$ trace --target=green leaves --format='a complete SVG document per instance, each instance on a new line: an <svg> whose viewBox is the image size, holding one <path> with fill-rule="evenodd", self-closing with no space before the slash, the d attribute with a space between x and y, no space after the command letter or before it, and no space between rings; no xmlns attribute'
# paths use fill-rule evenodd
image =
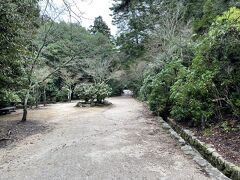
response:
<svg viewBox="0 0 240 180"><path fill-rule="evenodd" d="M24 79L25 73L24 69L27 65L29 59L24 57L32 55L28 48L32 38L35 33L38 26L39 9L35 0L30 1L24 0L20 1L8 0L0 3L0 65L1 69L0 74L0 93L0 106L2 101L14 101L17 97L14 92L25 85Z"/></svg>
<svg viewBox="0 0 240 180"><path fill-rule="evenodd" d="M178 77L179 80L171 87L171 98L174 103L171 113L177 120L187 119L191 119L195 120L196 124L200 123L202 118L209 120L216 117L221 117L218 111L236 116L237 112L239 112L239 106L236 104L238 97L234 95L239 94L239 73L238 69L240 69L240 45L240 31L238 28L240 21L237 19L240 12L238 8L232 8L221 16L217 17L216 22L210 28L209 33L205 35L203 39L199 41L199 45L197 46L195 51L196 53L191 65L189 68L189 72L182 76ZM181 80L185 78L185 82ZM234 33L234 38L231 37Z"/></svg>
<svg viewBox="0 0 240 180"><path fill-rule="evenodd" d="M172 104L172 102L170 98L170 89L173 84L174 84L179 73L183 73L181 72L185 69L182 64L181 60L175 59L170 62L166 63L160 72L155 76L150 76L150 75L145 78L143 85L140 91L140 96L143 100L147 100L150 107L150 110L157 114L158 114L164 118L166 118L169 114Z"/></svg>
<svg viewBox="0 0 240 180"><path fill-rule="evenodd" d="M18 92L9 91L5 90L1 90L3 91L0 91L0 97L2 97L0 100L0 101L4 103L11 102L21 102L21 100L18 94L16 93Z"/></svg>
<svg viewBox="0 0 240 180"><path fill-rule="evenodd" d="M107 84L103 83L92 84L90 83L84 83L86 84L81 84L76 87L74 91L79 96L77 97L81 99L79 100L83 100L87 103L90 102L94 102L95 100L100 103L102 103L105 98L111 95L111 89Z"/></svg>
<svg viewBox="0 0 240 180"><path fill-rule="evenodd" d="M100 33L101 33L110 39L111 35L110 29L109 28L105 22L103 20L101 16L97 16L99 17L96 17L94 21L94 25L92 26L90 26L90 32L95 33L93 34Z"/></svg>
<svg viewBox="0 0 240 180"><path fill-rule="evenodd" d="M216 119L220 119L226 115L235 118L239 118L240 108L239 104L240 94L240 76L239 72L240 66L240 19L239 21L240 11L238 8L232 8L221 16L218 16L215 20L210 18L213 23L209 28L209 31L197 39L193 47L194 56L190 63L185 68L183 65L183 61L180 61L176 58L169 57L160 63L154 65L159 67L151 70L149 67L148 74L143 81L143 85L140 91L142 100L148 101L151 110L155 113L160 115L165 118L170 114L174 118L179 121L194 122L194 125L199 126L201 125L203 121L207 124ZM175 51L171 56L178 55ZM170 48L166 48L163 53Z"/></svg>

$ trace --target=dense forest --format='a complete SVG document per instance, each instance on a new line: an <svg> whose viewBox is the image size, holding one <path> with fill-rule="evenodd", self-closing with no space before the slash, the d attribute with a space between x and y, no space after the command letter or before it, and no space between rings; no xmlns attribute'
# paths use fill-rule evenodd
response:
<svg viewBox="0 0 240 180"><path fill-rule="evenodd" d="M80 22L76 21L69 22L57 21L51 16L43 13L38 0L9 0L0 3L0 45L1 60L0 85L0 106L4 107L14 104L22 104L24 111L22 120L25 121L27 117L27 107L36 106L40 103L46 104L80 98L91 99L93 95L99 101L110 95L121 95L122 89L129 89L133 91L135 97L148 103L151 111L165 119L171 117L180 122L185 122L191 126L205 127L212 123L222 122L232 120L239 125L240 110L240 5L238 0L170 0L115 0L111 9L113 14L113 23L119 28L116 37L112 36L108 27L101 16L95 18L94 24L88 29L82 27ZM68 12L72 10L66 5ZM52 1L47 1L46 6Z"/></svg>

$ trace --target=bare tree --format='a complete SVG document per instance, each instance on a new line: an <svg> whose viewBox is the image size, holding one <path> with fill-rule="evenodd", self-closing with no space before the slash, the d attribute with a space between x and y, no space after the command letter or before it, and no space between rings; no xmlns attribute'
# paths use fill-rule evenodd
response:
<svg viewBox="0 0 240 180"><path fill-rule="evenodd" d="M148 51L147 56L151 58L151 59L155 59L158 63L161 63L161 61L165 61L166 59L170 59L176 56L176 52L177 52L182 56L182 52L183 48L189 44L190 44L191 40L192 30L190 23L186 24L186 22L184 22L183 15L185 11L185 7L180 3L175 6L175 7L171 9L167 8L163 5L159 7L156 9L158 17L157 20L153 21L154 23L154 30L155 31L151 32L151 37L146 45L146 47ZM154 16L153 19L157 19Z"/></svg>
<svg viewBox="0 0 240 180"><path fill-rule="evenodd" d="M65 81L62 82L66 85L68 92L68 102L71 102L73 90L74 85L78 82L82 75L83 74L79 73L76 75L74 75L66 70L67 69L60 69L59 72L60 77Z"/></svg>
<svg viewBox="0 0 240 180"><path fill-rule="evenodd" d="M106 59L85 59L86 67L84 69L85 72L92 77L95 83L107 82L111 77L112 72L111 70L112 64L112 60Z"/></svg>

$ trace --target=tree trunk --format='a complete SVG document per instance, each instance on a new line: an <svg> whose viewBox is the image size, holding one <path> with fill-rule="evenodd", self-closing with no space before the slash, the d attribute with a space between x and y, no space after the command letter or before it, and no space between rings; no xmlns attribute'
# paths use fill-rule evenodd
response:
<svg viewBox="0 0 240 180"><path fill-rule="evenodd" d="M202 130L204 130L206 126L206 120L204 116L202 116L201 121L201 126Z"/></svg>
<svg viewBox="0 0 240 180"><path fill-rule="evenodd" d="M39 98L39 94L38 90L39 92L38 86L35 91L35 104L36 108L38 108Z"/></svg>
<svg viewBox="0 0 240 180"><path fill-rule="evenodd" d="M71 86L68 90L68 102L71 102L71 98L72 94Z"/></svg>
<svg viewBox="0 0 240 180"><path fill-rule="evenodd" d="M27 105L29 97L30 90L28 90L24 100L24 104L23 113L22 120L20 121L25 122L27 119Z"/></svg>
<svg viewBox="0 0 240 180"><path fill-rule="evenodd" d="M43 96L44 106L46 106L46 85L44 85L43 90Z"/></svg>
<svg viewBox="0 0 240 180"><path fill-rule="evenodd" d="M23 112L23 116L21 122L26 122L27 118L27 106L24 106Z"/></svg>

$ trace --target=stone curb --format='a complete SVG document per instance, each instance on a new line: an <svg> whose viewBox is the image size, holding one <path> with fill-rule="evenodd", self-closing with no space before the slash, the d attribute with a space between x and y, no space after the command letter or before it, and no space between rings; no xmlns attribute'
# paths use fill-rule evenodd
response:
<svg viewBox="0 0 240 180"><path fill-rule="evenodd" d="M182 146L183 145L185 144L185 140L188 143L198 151L211 165L215 167L225 175L233 180L240 180L240 167L237 166L232 163L229 162L222 157L215 149L213 145L202 142L194 136L194 133L189 130L183 129L178 125L172 119L168 119L168 122L163 121L160 117L158 122L162 123L162 128L165 129L169 130L171 136L178 140ZM195 157L196 158L194 158L199 165L202 166L206 165L205 162ZM191 152L187 153L191 155ZM183 149L186 145L181 148ZM200 163L197 162L198 160Z"/></svg>

